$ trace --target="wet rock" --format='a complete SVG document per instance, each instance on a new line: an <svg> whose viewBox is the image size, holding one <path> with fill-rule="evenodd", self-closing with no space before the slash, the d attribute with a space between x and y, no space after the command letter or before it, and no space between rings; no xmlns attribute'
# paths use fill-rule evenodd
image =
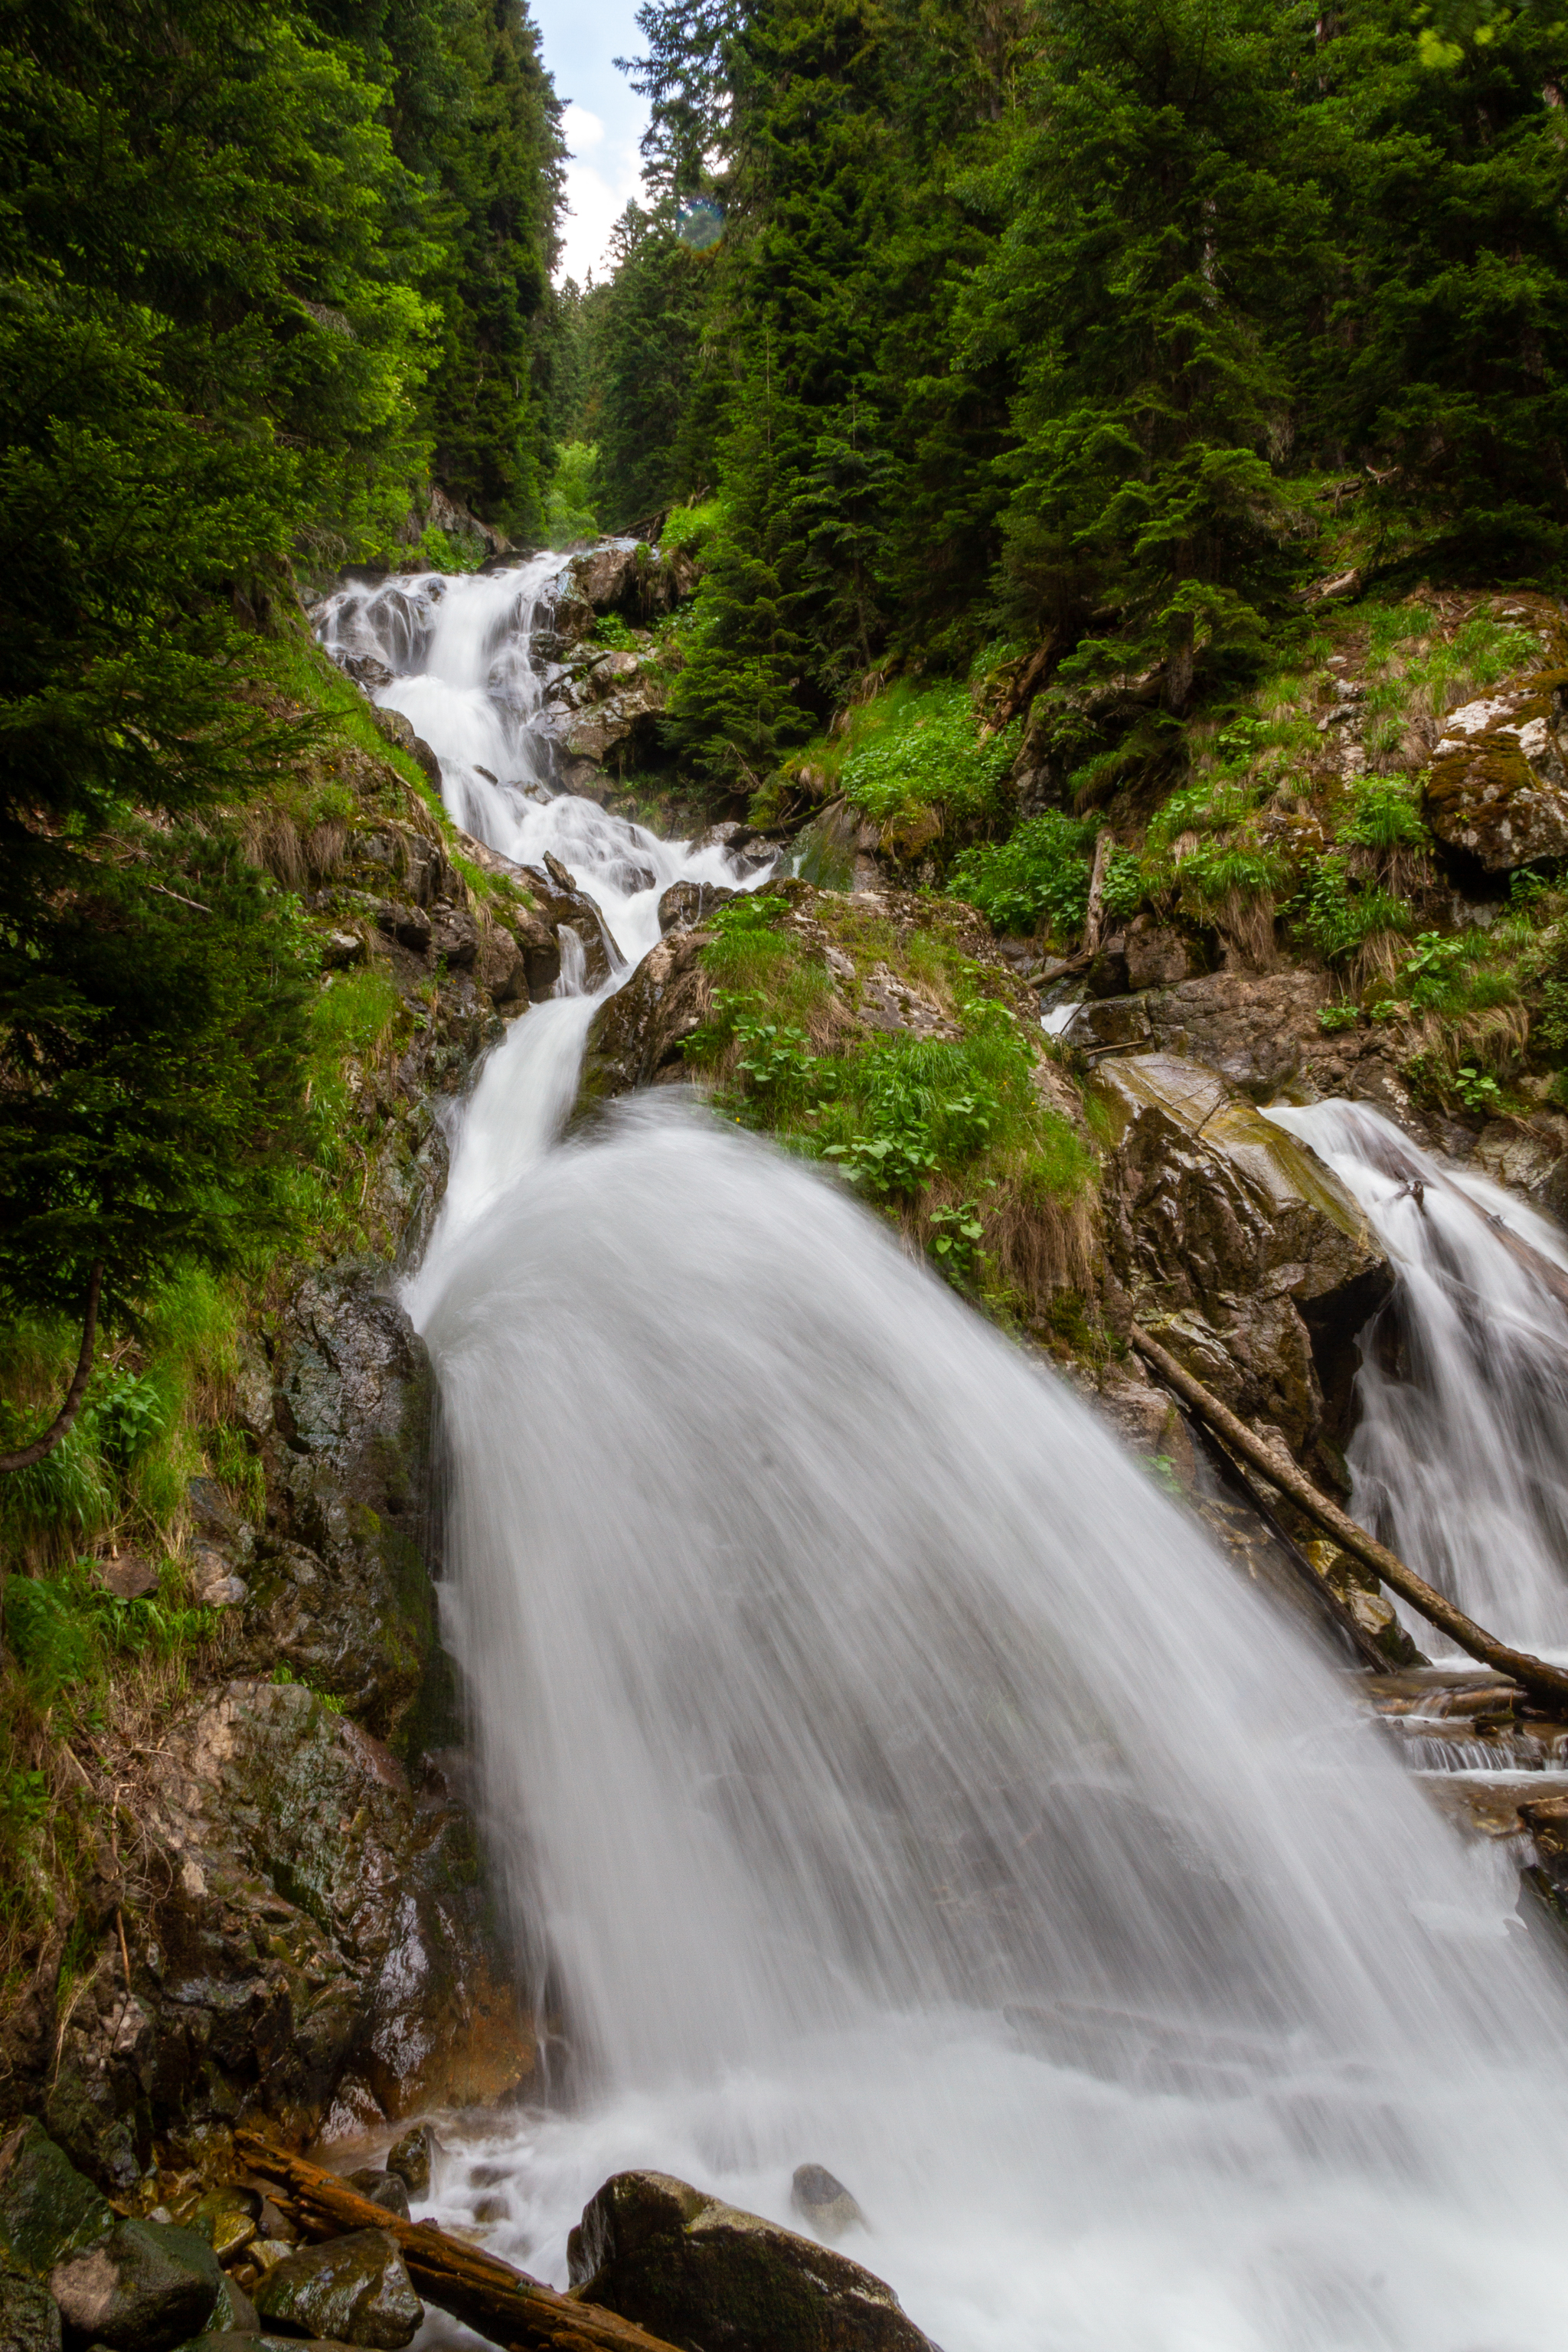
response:
<svg viewBox="0 0 1568 2352"><path fill-rule="evenodd" d="M381 1268L361 1265L325 1270L301 1286L274 1350L275 1418L280 1439L270 1465L287 1537L320 1570L307 1583L299 1557L274 1552L283 1570L279 1588L267 1600L258 1585L251 1633L345 1705L379 1737L394 1736L409 1717L438 1657L434 1592L425 1555L432 1538L427 1507L428 1450L433 1387L428 1355L401 1306L386 1294Z"/></svg>
<svg viewBox="0 0 1568 2352"><path fill-rule="evenodd" d="M583 712L573 714L560 730L559 740L566 758L603 767L613 763L619 768L657 745L658 720L666 706L667 693L662 679L645 671L609 697Z"/></svg>
<svg viewBox="0 0 1568 2352"><path fill-rule="evenodd" d="M1331 1442L1348 1401L1358 1333L1392 1283L1391 1270L1356 1204L1321 1162L1207 1069L1164 1055L1136 1055L1101 1063L1090 1082L1113 1143L1105 1187L1108 1255L1141 1322L1246 1420L1273 1423L1297 1454L1337 1485L1342 1481Z"/></svg>
<svg viewBox="0 0 1568 2352"><path fill-rule="evenodd" d="M691 928L704 922L719 907L740 895L733 887L688 879L676 882L660 896L658 911L661 936L676 929Z"/></svg>
<svg viewBox="0 0 1568 2352"><path fill-rule="evenodd" d="M574 931L583 946L585 961L585 978L590 988L601 985L619 961L596 903L579 889L558 858L550 856L544 866L522 869L546 924L553 934L564 927ZM530 993L533 994L533 963L529 957ZM559 946L555 949L559 971Z"/></svg>
<svg viewBox="0 0 1568 2352"><path fill-rule="evenodd" d="M473 1823L456 1803L416 1791L389 1749L301 1685L237 1681L165 1738L150 1829L198 1868L203 1892L171 1899L163 1910L155 2006L157 2058L146 2086L162 2105L237 2109L258 2101L281 2126L311 2135L350 2082L366 2122L439 2105L487 2105L513 2095L531 2079L535 2056L528 2013L487 1910Z"/></svg>
<svg viewBox="0 0 1568 2352"><path fill-rule="evenodd" d="M389 2212L405 2221L410 2218L409 2190L401 2177L390 2170L374 2167L363 2167L352 2171L347 2177L351 2184Z"/></svg>
<svg viewBox="0 0 1568 2352"><path fill-rule="evenodd" d="M725 2204L671 2177L647 2171L616 2174L596 2192L569 2240L568 2255L573 2289L670 2342L710 2352L926 2352L927 2341L904 2315L892 2290L861 2265L792 2231Z"/></svg>
<svg viewBox="0 0 1568 2352"><path fill-rule="evenodd" d="M195 2231L130 2218L120 2221L102 2244L68 2256L51 2272L48 2283L68 2331L87 2342L110 2347L110 2352L168 2352L205 2326L226 2285L212 2248Z"/></svg>
<svg viewBox="0 0 1568 2352"><path fill-rule="evenodd" d="M335 650L332 656L342 670L369 695L391 685L394 678L394 673L374 655Z"/></svg>
<svg viewBox="0 0 1568 2352"><path fill-rule="evenodd" d="M498 1006L527 1003L530 992L524 954L517 935L499 922L490 924L480 935L476 970L477 981Z"/></svg>
<svg viewBox="0 0 1568 2352"><path fill-rule="evenodd" d="M865 2227L864 2216L855 2198L833 2174L820 2165L807 2164L797 2167L792 2178L791 2205L819 2238L835 2239L855 2225Z"/></svg>
<svg viewBox="0 0 1568 2352"><path fill-rule="evenodd" d="M430 745L417 735L411 723L402 712L375 706L372 713L376 726L384 738L411 757L422 770L437 795L441 793L442 778L439 759Z"/></svg>
<svg viewBox="0 0 1568 2352"><path fill-rule="evenodd" d="M19 2123L0 2144L0 2269L44 2281L58 2262L109 2237L116 2218L108 2201L34 2119Z"/></svg>
<svg viewBox="0 0 1568 2352"><path fill-rule="evenodd" d="M1568 852L1568 673L1549 670L1501 693L1477 699L1447 715L1428 776L1425 799L1428 819L1438 839L1472 855L1489 872L1504 872L1545 857L1560 857Z"/></svg>
<svg viewBox="0 0 1568 2352"><path fill-rule="evenodd" d="M429 2125L419 2125L401 2137L390 2150L386 2161L388 2171L401 2179L411 2195L422 2197L429 2193L433 2157L437 2144L434 2131Z"/></svg>
<svg viewBox="0 0 1568 2352"><path fill-rule="evenodd" d="M1154 991L1143 999L1152 1038L1160 1051L1204 1064L1255 1099L1265 1100L1297 1073L1324 1042L1316 1016L1331 993L1322 975L1302 970L1259 975L1219 971Z"/></svg>
<svg viewBox="0 0 1568 2352"><path fill-rule="evenodd" d="M398 2352L412 2341L425 2314L393 2237L368 2230L296 2252L270 2270L258 2291L257 2306L263 2322L296 2335L333 2338L382 2352Z"/></svg>
<svg viewBox="0 0 1568 2352"><path fill-rule="evenodd" d="M0 2352L61 2352L62 2333L59 2308L46 2287L30 2279L0 2273Z"/></svg>
<svg viewBox="0 0 1568 2352"><path fill-rule="evenodd" d="M663 938L641 962L630 981L599 1010L589 1031L581 1089L583 1100L604 1099L651 1084L680 1081L687 1076L683 1045L707 1017L711 993L700 957L710 935L700 930L677 929Z"/></svg>
<svg viewBox="0 0 1568 2352"><path fill-rule="evenodd" d="M262 2200L258 2191L226 2185L207 2192L199 2199L188 2215L181 2215L186 2225L205 2239L222 2264L249 2245L257 2236Z"/></svg>

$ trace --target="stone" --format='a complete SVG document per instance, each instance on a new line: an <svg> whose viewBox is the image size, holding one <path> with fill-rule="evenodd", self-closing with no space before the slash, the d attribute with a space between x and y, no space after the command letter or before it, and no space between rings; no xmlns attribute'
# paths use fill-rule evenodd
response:
<svg viewBox="0 0 1568 2352"><path fill-rule="evenodd" d="M321 969L331 971L345 970L363 962L366 957L366 941L361 933L345 929L336 929L327 933L321 942Z"/></svg>
<svg viewBox="0 0 1568 2352"><path fill-rule="evenodd" d="M816 2163L798 2166L792 2178L791 2205L819 2238L836 2239L852 2226L865 2227L865 2218L855 2198L831 2172Z"/></svg>
<svg viewBox="0 0 1568 2352"><path fill-rule="evenodd" d="M672 2177L641 2170L616 2175L598 2190L567 2243L573 2290L667 2340L702 2352L927 2352L927 2340L905 2315L891 2288L861 2265L786 2229L722 2202Z"/></svg>
<svg viewBox="0 0 1568 2352"><path fill-rule="evenodd" d="M601 985L619 960L605 928L602 912L588 895L580 891L558 858L550 856L544 867L523 868L528 884L552 932L570 928L584 945L586 983L593 989ZM530 990L532 994L533 980L531 961Z"/></svg>
<svg viewBox="0 0 1568 2352"><path fill-rule="evenodd" d="M437 2144L434 2131L428 2124L422 2124L406 2133L394 2145L386 2158L387 2170L401 2179L411 2195L424 2197L430 2190L433 2158Z"/></svg>
<svg viewBox="0 0 1568 2352"><path fill-rule="evenodd" d="M0 2273L0 2352L61 2352L62 2337L59 2308L46 2287L35 2281L13 2274Z"/></svg>
<svg viewBox="0 0 1568 2352"><path fill-rule="evenodd" d="M158 1570L152 1562L137 1553L125 1551L111 1559L99 1561L96 1567L97 1579L101 1587L116 1598L124 1601L155 1596L159 1589Z"/></svg>
<svg viewBox="0 0 1568 2352"><path fill-rule="evenodd" d="M1436 838L1476 857L1488 872L1506 872L1538 860L1568 855L1568 671L1545 671L1496 695L1481 698L1447 714L1426 785L1426 812Z"/></svg>
<svg viewBox="0 0 1568 2352"><path fill-rule="evenodd" d="M107 2200L73 2165L37 2121L28 2118L16 2126L0 2146L0 2268L42 2282L60 2261L109 2237L116 2218Z"/></svg>
<svg viewBox="0 0 1568 2352"><path fill-rule="evenodd" d="M350 2184L361 2190L371 2200L402 2220L410 2220L410 2205L407 2185L396 2173L375 2167L363 2167L347 2175Z"/></svg>
<svg viewBox="0 0 1568 2352"><path fill-rule="evenodd" d="M479 951L479 929L472 914L446 901L437 901L431 913L430 950L450 971L470 970L478 961Z"/></svg>
<svg viewBox="0 0 1568 2352"><path fill-rule="evenodd" d="M497 1006L527 1003L529 996L528 974L523 951L514 932L494 921L480 933L474 975Z"/></svg>
<svg viewBox="0 0 1568 2352"><path fill-rule="evenodd" d="M378 2231L364 2231L298 2251L272 2268L258 2289L257 2306L263 2322L313 2337L329 2336L381 2352L398 2352L411 2342L425 2315L394 2238Z"/></svg>
<svg viewBox="0 0 1568 2352"><path fill-rule="evenodd" d="M676 929L645 956L628 982L599 1009L590 1028L583 1070L582 1095L586 1101L605 1098L649 1085L681 1081L687 1075L683 1046L709 1015L711 992L700 958L710 935L698 929Z"/></svg>
<svg viewBox="0 0 1568 2352"><path fill-rule="evenodd" d="M205 2192L184 2218L188 2227L201 2235L212 2247L221 2264L249 2245L258 2235L262 2199L258 2191L226 2185Z"/></svg>
<svg viewBox="0 0 1568 2352"><path fill-rule="evenodd" d="M212 2248L195 2231L150 2221L126 2218L100 2245L68 2256L52 2270L48 2283L68 2332L116 2352L168 2352L202 2328L213 2313L226 2284Z"/></svg>
<svg viewBox="0 0 1568 2352"><path fill-rule="evenodd" d="M402 712L376 706L373 710L374 721L384 737L412 758L421 769L437 795L442 792L442 775L439 759L430 745L417 735L411 723Z"/></svg>
<svg viewBox="0 0 1568 2352"><path fill-rule="evenodd" d="M1100 1064L1089 1084L1112 1147L1104 1188L1108 1255L1140 1321L1244 1420L1270 1423L1322 1479L1343 1484L1332 1446L1348 1405L1359 1332L1392 1286L1392 1271L1355 1202L1317 1158L1205 1067L1165 1055L1134 1055Z"/></svg>
<svg viewBox="0 0 1568 2352"><path fill-rule="evenodd" d="M661 935L668 935L671 930L694 927L705 921L719 907L740 895L733 887L688 879L672 884L659 898L658 912Z"/></svg>

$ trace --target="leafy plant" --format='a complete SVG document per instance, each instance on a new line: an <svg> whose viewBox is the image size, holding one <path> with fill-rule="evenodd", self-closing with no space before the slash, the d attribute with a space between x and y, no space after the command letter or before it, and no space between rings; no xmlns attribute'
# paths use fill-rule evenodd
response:
<svg viewBox="0 0 1568 2352"><path fill-rule="evenodd" d="M977 1253L984 1236L984 1226L975 1201L934 1209L928 1219L933 1235L929 1249L946 1276L959 1286L972 1281L976 1269Z"/></svg>
<svg viewBox="0 0 1568 2352"><path fill-rule="evenodd" d="M611 650L636 651L637 641L630 626L620 614L609 613L598 617L592 633L593 641L596 646Z"/></svg>
<svg viewBox="0 0 1568 2352"><path fill-rule="evenodd" d="M1027 934L1047 921L1058 932L1069 932L1082 924L1088 901L1094 826L1049 810L1019 824L1005 842L980 844L962 853L953 865L948 885L949 894L979 908L997 932Z"/></svg>
<svg viewBox="0 0 1568 2352"><path fill-rule="evenodd" d="M1495 1115L1503 1109L1502 1091L1495 1077L1472 1065L1459 1066L1455 1078L1455 1089L1465 1107L1474 1114L1483 1116Z"/></svg>

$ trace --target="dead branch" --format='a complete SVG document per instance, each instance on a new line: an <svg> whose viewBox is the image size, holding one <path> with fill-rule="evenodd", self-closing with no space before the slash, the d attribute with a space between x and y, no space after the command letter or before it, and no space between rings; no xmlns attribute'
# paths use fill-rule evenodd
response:
<svg viewBox="0 0 1568 2352"><path fill-rule="evenodd" d="M91 1367L104 1267L102 1260L96 1260L91 1268L83 1337L77 1367L62 1407L55 1420L40 1436L18 1451L0 1456L0 1474L21 1470L47 1456L70 1431L79 1409Z"/></svg>

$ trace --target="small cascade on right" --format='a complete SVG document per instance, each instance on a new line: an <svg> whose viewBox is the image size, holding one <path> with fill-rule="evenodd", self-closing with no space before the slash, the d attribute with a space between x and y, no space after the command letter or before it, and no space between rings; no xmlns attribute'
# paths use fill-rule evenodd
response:
<svg viewBox="0 0 1568 2352"><path fill-rule="evenodd" d="M1486 1179L1444 1167L1368 1105L1335 1099L1305 1108L1270 1108L1268 1116L1310 1146L1354 1195L1390 1255L1396 1287L1363 1334L1356 1429L1347 1451L1355 1517L1491 1633L1540 1655L1568 1654L1568 1235ZM1441 1637L1411 1621L1424 1649L1433 1655Z"/></svg>

